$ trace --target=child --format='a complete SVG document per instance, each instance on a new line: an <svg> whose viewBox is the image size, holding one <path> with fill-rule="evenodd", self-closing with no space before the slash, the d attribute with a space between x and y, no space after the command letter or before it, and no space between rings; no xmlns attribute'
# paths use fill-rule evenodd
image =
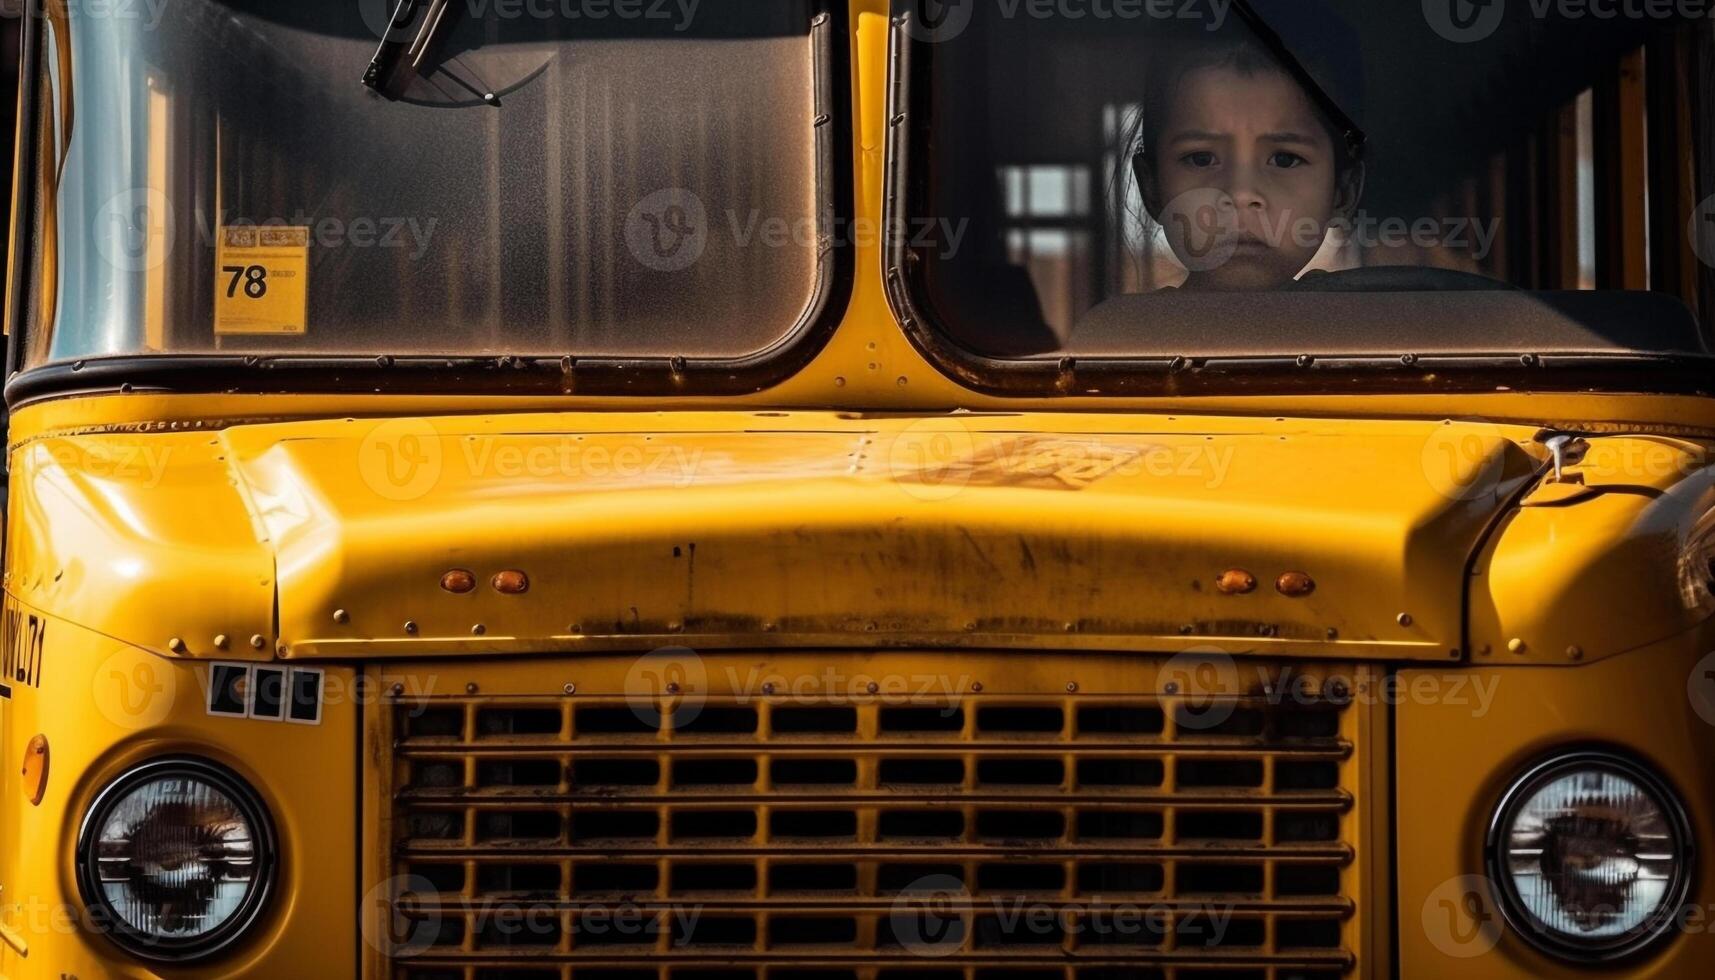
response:
<svg viewBox="0 0 1715 980"><path fill-rule="evenodd" d="M1192 44L1154 62L1132 145L1134 170L1147 212L1164 229L1171 248L1189 273L1181 288L1189 290L1268 290L1292 283L1319 252L1332 225L1354 215L1365 182L1360 143L1348 140L1290 73L1265 51L1249 42Z"/></svg>

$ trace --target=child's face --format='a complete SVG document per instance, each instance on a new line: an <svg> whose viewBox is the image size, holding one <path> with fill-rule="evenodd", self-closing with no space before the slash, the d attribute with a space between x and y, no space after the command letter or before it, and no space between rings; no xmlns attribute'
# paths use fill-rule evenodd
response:
<svg viewBox="0 0 1715 980"><path fill-rule="evenodd" d="M1289 283L1311 262L1340 206L1335 147L1312 102L1288 75L1273 71L1246 72L1230 67L1208 67L1187 72L1179 81L1163 126L1153 175L1159 216L1175 253L1191 272L1186 287L1233 290L1269 290Z"/></svg>

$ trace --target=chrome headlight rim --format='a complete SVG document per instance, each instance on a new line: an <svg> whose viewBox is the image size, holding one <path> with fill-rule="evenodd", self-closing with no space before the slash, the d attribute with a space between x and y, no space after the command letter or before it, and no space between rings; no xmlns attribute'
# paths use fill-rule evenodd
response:
<svg viewBox="0 0 1715 980"><path fill-rule="evenodd" d="M209 960L230 951L246 938L269 903L278 871L277 840L271 815L259 793L235 771L210 759L191 755L174 755L147 760L128 767L110 781L90 801L80 825L74 857L77 887L87 913L113 945L132 956L148 962L181 964ZM190 940L163 938L134 928L108 902L99 883L94 857L96 839L115 805L138 786L165 777L189 778L205 782L227 796L254 830L256 854L256 883L237 910L211 932Z"/></svg>
<svg viewBox="0 0 1715 980"><path fill-rule="evenodd" d="M1636 958L1652 950L1669 932L1688 901L1697 855L1691 821L1681 795L1649 766L1622 750L1602 746L1562 750L1526 766L1509 780L1507 788L1493 807L1485 842L1485 863L1503 920L1514 933L1538 950L1571 964L1605 964ZM1675 873L1658 907L1631 931L1614 939L1582 942L1566 938L1542 925L1529 913L1505 864L1504 840L1518 812L1539 789L1570 771L1606 770L1636 783L1655 799L1679 840Z"/></svg>

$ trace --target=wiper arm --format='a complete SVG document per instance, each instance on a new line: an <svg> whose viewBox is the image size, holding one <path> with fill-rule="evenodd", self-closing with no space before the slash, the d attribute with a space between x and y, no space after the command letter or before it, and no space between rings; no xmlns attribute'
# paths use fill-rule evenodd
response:
<svg viewBox="0 0 1715 980"><path fill-rule="evenodd" d="M398 0L381 44L363 76L362 83L390 99L400 99L413 78L420 76L439 42L458 15L455 0Z"/></svg>

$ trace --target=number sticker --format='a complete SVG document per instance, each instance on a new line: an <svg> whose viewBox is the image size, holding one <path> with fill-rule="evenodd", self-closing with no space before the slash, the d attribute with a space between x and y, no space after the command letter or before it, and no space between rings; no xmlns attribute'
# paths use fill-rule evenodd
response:
<svg viewBox="0 0 1715 980"><path fill-rule="evenodd" d="M309 258L309 229L305 227L235 227L222 229L217 259L215 310L215 331L217 335L302 335L307 333L307 289Z"/></svg>

